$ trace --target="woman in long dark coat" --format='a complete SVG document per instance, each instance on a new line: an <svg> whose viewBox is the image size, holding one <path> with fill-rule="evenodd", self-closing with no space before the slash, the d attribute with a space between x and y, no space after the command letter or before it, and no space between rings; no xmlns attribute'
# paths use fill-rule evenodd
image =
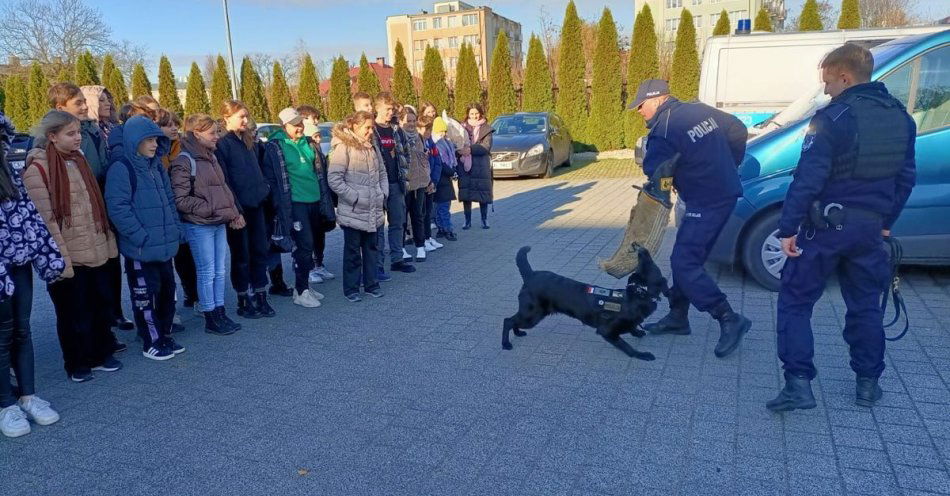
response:
<svg viewBox="0 0 950 496"><path fill-rule="evenodd" d="M464 156L460 159L459 176L459 187L458 198L463 204L465 218L464 231L471 228L472 202L478 202L483 230L489 228L487 220L488 211L487 207L493 200L493 183L490 154L492 145L492 135L494 131L485 119L483 110L480 104L472 103L467 106L467 119L462 123L468 134L472 144L470 150L471 160L467 160Z"/></svg>

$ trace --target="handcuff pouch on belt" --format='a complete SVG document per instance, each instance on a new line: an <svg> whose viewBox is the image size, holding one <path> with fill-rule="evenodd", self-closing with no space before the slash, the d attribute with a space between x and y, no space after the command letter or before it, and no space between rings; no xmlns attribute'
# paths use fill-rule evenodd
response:
<svg viewBox="0 0 950 496"><path fill-rule="evenodd" d="M823 206L821 202L816 200L811 205L808 212L809 224L806 230L806 238L813 239L816 230L826 230L833 229L838 231L842 231L845 215L844 206L838 203L830 203Z"/></svg>

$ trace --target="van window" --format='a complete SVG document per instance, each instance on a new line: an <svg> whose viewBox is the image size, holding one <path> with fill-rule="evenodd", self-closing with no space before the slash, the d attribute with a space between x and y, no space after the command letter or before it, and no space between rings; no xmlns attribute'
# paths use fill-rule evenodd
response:
<svg viewBox="0 0 950 496"><path fill-rule="evenodd" d="M921 57L919 79L915 101L911 114L917 124L918 134L950 125L950 44L926 53Z"/></svg>

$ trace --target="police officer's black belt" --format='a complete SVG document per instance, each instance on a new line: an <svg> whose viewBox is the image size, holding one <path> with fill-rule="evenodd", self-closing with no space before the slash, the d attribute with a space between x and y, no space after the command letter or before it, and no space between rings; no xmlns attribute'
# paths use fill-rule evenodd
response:
<svg viewBox="0 0 950 496"><path fill-rule="evenodd" d="M838 203L832 203L824 204L815 200L809 212L809 221L810 227L820 230L830 229L841 230L845 224L851 221L860 221L883 222L884 216L877 212L861 208L852 207L848 207Z"/></svg>

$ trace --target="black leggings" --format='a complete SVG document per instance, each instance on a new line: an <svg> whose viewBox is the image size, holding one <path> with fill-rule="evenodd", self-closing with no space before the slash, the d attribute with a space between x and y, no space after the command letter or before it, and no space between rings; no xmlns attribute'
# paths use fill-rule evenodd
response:
<svg viewBox="0 0 950 496"><path fill-rule="evenodd" d="M14 294L0 301L0 409L12 406L19 396L33 395L35 391L34 357L30 326L33 293L32 272L30 265L8 265L9 275L15 286ZM19 390L16 394L10 382L8 371L12 368L16 374Z"/></svg>
<svg viewBox="0 0 950 496"><path fill-rule="evenodd" d="M411 232L414 244L416 248L424 247L426 238L425 233L425 217L424 213L425 207L425 198L426 194L424 189L419 189L406 192L406 202L407 208L411 222Z"/></svg>
<svg viewBox="0 0 950 496"><path fill-rule="evenodd" d="M471 224L472 210L472 203L474 202L468 201L463 202L464 213L466 224ZM487 222L488 208L487 210L488 203L479 202L480 215L482 223L484 224Z"/></svg>
<svg viewBox="0 0 950 496"><path fill-rule="evenodd" d="M267 227L264 217L263 209L258 207L244 207L243 216L247 225L242 229L235 230L228 228L227 236L231 257L231 277L232 285L237 293L241 295L265 291L268 283L267 268L269 245Z"/></svg>

